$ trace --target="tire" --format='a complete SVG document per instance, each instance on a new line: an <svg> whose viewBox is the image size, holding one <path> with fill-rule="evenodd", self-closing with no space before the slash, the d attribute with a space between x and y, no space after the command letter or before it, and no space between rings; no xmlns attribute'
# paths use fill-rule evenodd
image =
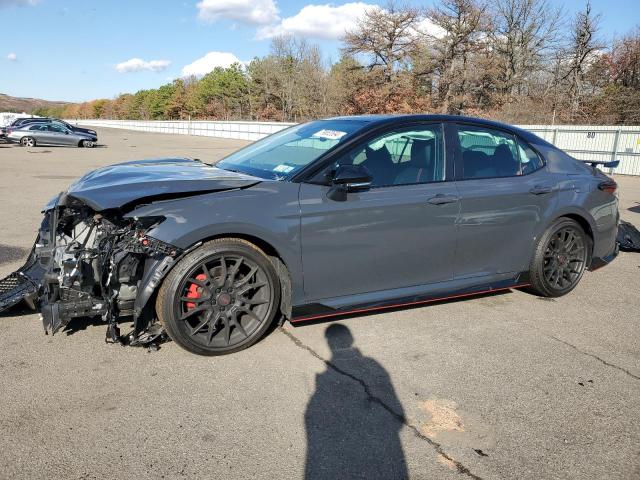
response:
<svg viewBox="0 0 640 480"><path fill-rule="evenodd" d="M243 239L224 238L207 242L185 256L169 273L158 292L156 303L156 312L169 337L183 348L195 354L208 356L230 354L249 347L258 341L269 328L279 309L280 293L280 283L272 262L259 248Z"/></svg>
<svg viewBox="0 0 640 480"><path fill-rule="evenodd" d="M93 141L88 140L82 140L80 143L80 147L88 148L92 148L96 145L95 144Z"/></svg>
<svg viewBox="0 0 640 480"><path fill-rule="evenodd" d="M26 147L34 147L36 146L36 142L35 138L31 137L24 137L20 139L20 145Z"/></svg>
<svg viewBox="0 0 640 480"><path fill-rule="evenodd" d="M531 290L538 295L545 297L559 297L567 294L577 286L586 268L591 251L592 241L581 226L574 220L567 218L559 218L545 232L537 243L533 259L530 266Z"/></svg>

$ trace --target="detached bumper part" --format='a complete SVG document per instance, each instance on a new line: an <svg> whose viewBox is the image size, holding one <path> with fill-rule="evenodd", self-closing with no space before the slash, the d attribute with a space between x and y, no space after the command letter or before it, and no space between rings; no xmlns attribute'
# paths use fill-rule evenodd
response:
<svg viewBox="0 0 640 480"><path fill-rule="evenodd" d="M12 307L23 300L34 310L36 307L36 302L40 289L45 270L36 260L34 249L29 256L26 263L19 269L0 281L0 312Z"/></svg>
<svg viewBox="0 0 640 480"><path fill-rule="evenodd" d="M17 304L22 300L32 300L37 294L40 286L20 271L16 271L0 281L0 312Z"/></svg>
<svg viewBox="0 0 640 480"><path fill-rule="evenodd" d="M626 251L640 252L640 232L635 226L628 222L621 221L618 227L617 240L621 250Z"/></svg>

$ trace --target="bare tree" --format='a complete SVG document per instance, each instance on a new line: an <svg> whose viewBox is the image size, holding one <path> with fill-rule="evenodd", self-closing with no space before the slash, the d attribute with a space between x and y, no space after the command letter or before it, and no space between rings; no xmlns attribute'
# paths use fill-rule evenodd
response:
<svg viewBox="0 0 640 480"><path fill-rule="evenodd" d="M553 57L554 50L558 49L560 45L564 14L560 7L556 8L552 7L548 0L493 0L492 14L494 23L492 31L494 49L500 58L502 68L503 92L511 96L528 94L527 81L533 73L538 72L544 67L545 59Z"/></svg>
<svg viewBox="0 0 640 480"><path fill-rule="evenodd" d="M570 36L570 45L568 53L569 63L569 67L564 79L568 81L568 93L571 116L572 120L578 114L585 75L588 67L594 60L594 55L605 46L603 44L597 36L601 16L593 14L590 0L588 1L584 10L577 12L572 24L572 28Z"/></svg>
<svg viewBox="0 0 640 480"><path fill-rule="evenodd" d="M398 69L405 66L418 43L417 29L422 18L418 9L407 6L399 6L393 1L389 1L383 9L374 7L368 9L353 31L345 33L344 40L343 54L356 57L363 55L367 58L366 67L370 70L377 68L381 68L387 81L391 81L394 74Z"/></svg>
<svg viewBox="0 0 640 480"><path fill-rule="evenodd" d="M620 86L640 90L640 28L638 25L633 31L614 44L609 60L612 68L611 75L613 81Z"/></svg>
<svg viewBox="0 0 640 480"><path fill-rule="evenodd" d="M469 61L471 54L486 45L486 34L488 23L486 15L486 5L475 0L442 0L440 4L427 11L427 17L445 32L444 36L434 40L436 70L439 74L438 83L439 95L443 112L456 113L464 109L464 93L467 87ZM459 97L454 105L454 96Z"/></svg>

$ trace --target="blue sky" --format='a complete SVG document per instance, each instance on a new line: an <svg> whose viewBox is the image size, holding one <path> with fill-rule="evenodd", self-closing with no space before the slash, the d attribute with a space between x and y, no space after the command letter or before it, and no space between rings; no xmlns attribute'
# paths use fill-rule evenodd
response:
<svg viewBox="0 0 640 480"><path fill-rule="evenodd" d="M225 65L236 59L244 61L267 53L271 36L284 32L295 33L319 44L328 58L337 60L339 43L335 38L369 5L385 3L377 0L326 2L322 0L295 1L289 0L118 0L106 1L76 0L0 0L0 30L2 34L0 45L0 93L54 100L81 101L97 98L110 98L120 93L158 86L186 73L203 73L215 65ZM640 23L640 10L637 0L592 0L594 10L602 15L602 35L608 38L623 35ZM583 7L586 0L551 0L571 13ZM429 5L432 1L409 1L416 5Z"/></svg>

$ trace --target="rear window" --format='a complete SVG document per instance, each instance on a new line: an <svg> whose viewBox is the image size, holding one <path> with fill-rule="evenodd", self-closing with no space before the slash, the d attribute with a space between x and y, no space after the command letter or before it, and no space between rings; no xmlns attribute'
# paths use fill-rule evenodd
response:
<svg viewBox="0 0 640 480"><path fill-rule="evenodd" d="M458 129L458 136L462 154L464 179L496 178L526 175L539 169L544 165L541 157L528 145L509 133L499 130L485 127L460 125Z"/></svg>
<svg viewBox="0 0 640 480"><path fill-rule="evenodd" d="M521 166L521 170L523 175L533 172L543 167L543 162L540 156L528 145L520 140L518 140L518 150L520 158Z"/></svg>

